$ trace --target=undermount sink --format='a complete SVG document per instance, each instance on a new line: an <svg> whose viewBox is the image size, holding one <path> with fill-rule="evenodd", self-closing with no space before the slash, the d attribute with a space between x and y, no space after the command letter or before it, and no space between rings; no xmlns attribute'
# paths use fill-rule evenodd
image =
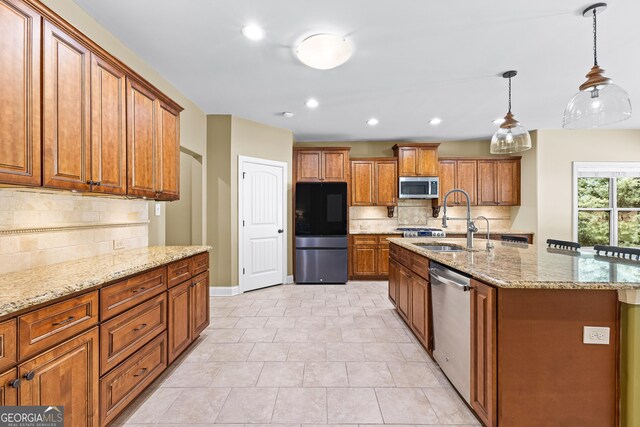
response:
<svg viewBox="0 0 640 427"><path fill-rule="evenodd" d="M452 245L436 243L414 243L412 244L421 248L437 252L459 252L466 250L462 247L457 245Z"/></svg>

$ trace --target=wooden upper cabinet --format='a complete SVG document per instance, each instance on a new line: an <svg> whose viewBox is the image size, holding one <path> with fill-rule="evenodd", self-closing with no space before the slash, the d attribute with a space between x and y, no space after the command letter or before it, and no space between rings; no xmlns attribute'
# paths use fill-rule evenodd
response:
<svg viewBox="0 0 640 427"><path fill-rule="evenodd" d="M294 148L294 157L293 161L295 167L294 182L318 182L322 181L337 182L347 182L350 176L349 153L349 148L314 148L310 149L302 148Z"/></svg>
<svg viewBox="0 0 640 427"><path fill-rule="evenodd" d="M48 21L44 19L43 38L43 145L44 149L43 186L86 191L90 190L91 151L90 94L90 51L81 43Z"/></svg>
<svg viewBox="0 0 640 427"><path fill-rule="evenodd" d="M372 160L355 160L351 162L351 205L356 206L371 206L376 204L375 195L375 162Z"/></svg>
<svg viewBox="0 0 640 427"><path fill-rule="evenodd" d="M478 205L490 205L513 206L520 204L520 158L515 159L478 160Z"/></svg>
<svg viewBox="0 0 640 427"><path fill-rule="evenodd" d="M156 144L157 96L145 85L131 78L127 78L127 140L128 182L127 193L131 195L152 198L156 196L156 188L154 180L154 173L156 161Z"/></svg>
<svg viewBox="0 0 640 427"><path fill-rule="evenodd" d="M456 160L456 187L465 191L469 194L470 202L471 205L477 205L477 161L473 160ZM461 193L456 194L458 203L461 205L466 205L466 198Z"/></svg>
<svg viewBox="0 0 640 427"><path fill-rule="evenodd" d="M439 160L439 170L438 174L439 180L439 194L440 204L444 203L444 198L445 194L456 187L456 160ZM457 194L454 194L447 199L447 206L454 206L457 200L456 198Z"/></svg>
<svg viewBox="0 0 640 427"><path fill-rule="evenodd" d="M496 162L491 160L478 160L478 205L497 205L496 168Z"/></svg>
<svg viewBox="0 0 640 427"><path fill-rule="evenodd" d="M393 147L394 153L398 159L398 173L400 177L409 176L438 176L438 156L437 151L439 144L398 144Z"/></svg>
<svg viewBox="0 0 640 427"><path fill-rule="evenodd" d="M0 117L0 182L4 183L35 186L41 186L41 114L40 97L41 67L40 62L41 46L41 16L35 11L18 0L0 0L0 103L2 110Z"/></svg>
<svg viewBox="0 0 640 427"><path fill-rule="evenodd" d="M398 181L397 164L398 166L397 160L393 159L394 160L377 160L374 165L375 167L375 185L376 205L381 206L395 206L397 203Z"/></svg>
<svg viewBox="0 0 640 427"><path fill-rule="evenodd" d="M113 194L126 194L126 80L124 71L110 62L92 53L91 58L91 119L92 125L91 148L91 181L93 182L92 191Z"/></svg>
<svg viewBox="0 0 640 427"><path fill-rule="evenodd" d="M157 152L156 177L156 198L163 200L175 200L179 199L179 190L180 146L179 137L180 133L179 124L179 111L160 100L158 109Z"/></svg>

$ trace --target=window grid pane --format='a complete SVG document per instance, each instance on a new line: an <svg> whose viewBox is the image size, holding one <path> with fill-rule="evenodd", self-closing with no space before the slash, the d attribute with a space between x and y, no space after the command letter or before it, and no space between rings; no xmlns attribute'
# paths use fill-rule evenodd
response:
<svg viewBox="0 0 640 427"><path fill-rule="evenodd" d="M578 178L578 208L607 208L611 207L610 200L610 178L580 177L582 178Z"/></svg>
<svg viewBox="0 0 640 427"><path fill-rule="evenodd" d="M578 241L582 246L591 247L597 244L601 244L606 245L610 244L610 218L611 216L609 211L584 211L580 210L578 213Z"/></svg>

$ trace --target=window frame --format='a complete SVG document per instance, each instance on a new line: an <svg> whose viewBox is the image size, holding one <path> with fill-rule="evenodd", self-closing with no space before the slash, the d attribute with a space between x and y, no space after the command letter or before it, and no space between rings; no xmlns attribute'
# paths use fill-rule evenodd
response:
<svg viewBox="0 0 640 427"><path fill-rule="evenodd" d="M633 212L640 211L640 208L619 208L617 205L617 179L627 177L640 177L640 162L572 162L573 166L572 181L573 181L572 232L573 240L578 242L578 213L581 211L604 211L609 212L609 245L618 246L618 212L630 211ZM580 208L578 202L578 182L579 178L588 178L588 177L609 179L609 207L603 208Z"/></svg>

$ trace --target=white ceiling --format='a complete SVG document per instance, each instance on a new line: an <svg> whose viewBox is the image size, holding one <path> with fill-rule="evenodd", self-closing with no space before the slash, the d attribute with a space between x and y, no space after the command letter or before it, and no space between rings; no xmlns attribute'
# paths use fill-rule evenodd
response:
<svg viewBox="0 0 640 427"><path fill-rule="evenodd" d="M591 20L581 17L580 11L589 4L581 0L463 0L453 1L395 0L75 0L79 5L126 44L208 114L230 114L293 130L297 140L464 139L489 137L497 127L490 122L506 113L507 83L499 75L510 68L520 71L513 81L514 113L527 129L560 128L564 106L575 93L592 64ZM614 81L627 90L636 108L640 107L640 0L614 0L598 19L599 63ZM302 66L293 55L293 48L303 37L319 32L334 32L348 37L356 47L352 58L346 64L326 72ZM266 38L258 43L243 38L240 27L249 22L259 23L266 31ZM618 128L640 128L640 110ZM313 111L303 105L310 96L318 99L321 105ZM436 116L444 120L438 127L431 126L426 122ZM379 118L380 124L370 128L365 122L371 117ZM284 110L296 113L291 120L278 115Z"/></svg>

